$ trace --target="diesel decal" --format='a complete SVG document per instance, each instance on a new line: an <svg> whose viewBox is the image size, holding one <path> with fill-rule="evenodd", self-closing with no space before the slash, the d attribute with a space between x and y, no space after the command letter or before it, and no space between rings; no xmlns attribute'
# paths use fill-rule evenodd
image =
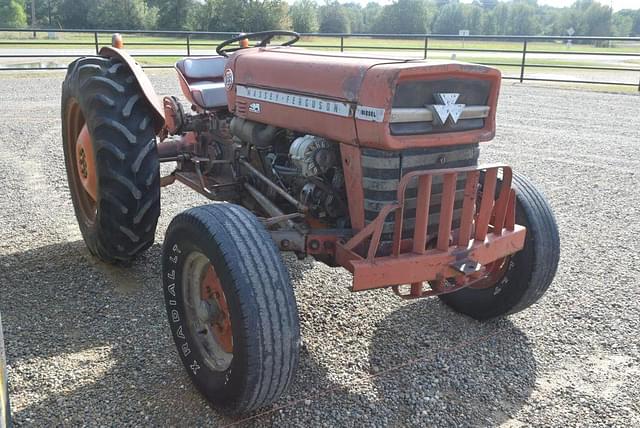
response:
<svg viewBox="0 0 640 428"><path fill-rule="evenodd" d="M355 112L355 118L366 121L379 122L383 122L385 110L383 108L379 108L366 106L358 105Z"/></svg>

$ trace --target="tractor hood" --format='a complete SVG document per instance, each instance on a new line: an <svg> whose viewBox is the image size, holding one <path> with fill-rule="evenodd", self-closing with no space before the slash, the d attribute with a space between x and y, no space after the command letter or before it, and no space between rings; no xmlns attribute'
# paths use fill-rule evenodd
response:
<svg viewBox="0 0 640 428"><path fill-rule="evenodd" d="M338 100L357 102L359 92L367 70L379 64L385 64L402 63L407 61L400 59L362 56L313 51L296 48L275 47L263 49L250 49L236 52L233 59L236 83L264 87L278 88L295 92L320 95Z"/></svg>
<svg viewBox="0 0 640 428"><path fill-rule="evenodd" d="M388 149L470 143L492 139L495 128L495 109L500 82L500 72L493 68L469 64L406 59L381 56L330 53L287 47L241 49L230 57L224 77L227 84L229 109L240 117L346 143Z"/></svg>

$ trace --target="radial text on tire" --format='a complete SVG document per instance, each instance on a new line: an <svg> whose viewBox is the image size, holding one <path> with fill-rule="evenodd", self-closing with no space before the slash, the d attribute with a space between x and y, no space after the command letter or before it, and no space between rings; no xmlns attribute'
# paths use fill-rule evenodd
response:
<svg viewBox="0 0 640 428"><path fill-rule="evenodd" d="M272 403L285 391L292 380L298 363L300 336L298 314L292 287L280 254L267 231L252 213L237 205L220 203L192 208L175 217L168 228L163 247L162 268L165 299L170 326L177 349L184 366L195 385L209 401L227 413L245 413Z"/></svg>
<svg viewBox="0 0 640 428"><path fill-rule="evenodd" d="M516 191L516 223L525 226L527 229L524 247L521 251L507 258L501 275L488 287L480 289L468 288L449 294L441 295L441 299L454 310L480 320L485 320L522 311L539 300L553 281L558 266L560 251L560 243L558 230L554 216L548 202L527 178L514 172L513 185Z"/></svg>
<svg viewBox="0 0 640 428"><path fill-rule="evenodd" d="M74 61L69 67L62 89L62 127L65 161L69 186L80 229L90 252L106 262L128 261L152 245L160 209L160 190L159 167L152 111L130 69L116 58L86 57Z"/></svg>

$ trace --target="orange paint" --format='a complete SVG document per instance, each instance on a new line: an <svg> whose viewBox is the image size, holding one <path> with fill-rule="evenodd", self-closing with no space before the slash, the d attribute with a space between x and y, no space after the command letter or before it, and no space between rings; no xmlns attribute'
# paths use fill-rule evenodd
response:
<svg viewBox="0 0 640 428"><path fill-rule="evenodd" d="M80 132L76 141L76 158L78 165L78 174L83 187L94 202L97 201L97 175L95 163L95 156L93 148L93 143L88 129L86 125L84 125Z"/></svg>

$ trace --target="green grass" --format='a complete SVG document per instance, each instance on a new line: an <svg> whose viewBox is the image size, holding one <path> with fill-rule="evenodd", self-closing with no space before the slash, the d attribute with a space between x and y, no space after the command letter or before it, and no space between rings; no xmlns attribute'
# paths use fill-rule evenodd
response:
<svg viewBox="0 0 640 428"><path fill-rule="evenodd" d="M536 51L570 52L637 53L640 57L640 47L632 45L618 44L611 47L598 47L591 45L573 45L570 49L562 42L528 42L527 51ZM448 49L487 49L523 51L523 42L466 40L445 40L430 38L428 44L429 48ZM344 39L344 46L370 46L380 48L390 48L394 47L413 48L417 50L424 50L424 40L391 39L375 38L349 37ZM299 43L312 46L317 45L328 45L340 47L340 37L303 37Z"/></svg>
<svg viewBox="0 0 640 428"><path fill-rule="evenodd" d="M489 53L460 51L460 49L490 49L500 51L522 51L522 42L444 40L430 39L428 55L429 59L444 60L451 59L455 52L455 60L486 64L502 63L498 67L506 75L520 75L520 55L516 53ZM575 45L569 49L565 44L550 42L533 42L528 44L528 51L570 52L576 54L580 52L599 53L637 53L639 57L613 58L609 61L594 58L586 55L578 59L574 56L566 60L559 58L542 58L533 54L527 57L527 64L536 64L554 67L569 66L608 66L637 68L640 73L640 46L631 44L620 44L607 48L585 45ZM28 52L28 48L91 49L94 45L94 37L90 34L59 33L57 39L49 40L46 33L38 33L37 39L32 39L30 33L3 33L0 42L0 55L3 48L23 48ZM170 57L137 57L140 64L153 66L164 65L171 66L186 53L186 37L172 37L124 35L125 47L138 51L148 49L165 49L178 55ZM398 55L406 54L413 57L420 57L424 47L424 40L392 39L356 37L346 37L344 41L345 52L367 51ZM297 45L328 51L340 50L340 37L303 37ZM213 53L215 46L222 41L193 36L191 40L191 55L207 55ZM584 70L528 67L525 75L533 77L538 74L543 73L566 76L567 80L588 72ZM616 92L638 91L636 87L606 86L604 90ZM111 45L111 34L100 34L98 39L100 46ZM617 71L599 71L595 73L605 73L615 80ZM65 45L57 43L82 43L82 45ZM38 44L21 45L21 41ZM592 85L578 85L577 87L586 88ZM393 48L406 48L394 52Z"/></svg>
<svg viewBox="0 0 640 428"><path fill-rule="evenodd" d="M14 47L35 48L63 42L84 43L89 47L94 45L94 38L93 34L67 33L57 33L57 38L49 40L46 33L37 33L37 38L33 39L31 33L2 33L0 40L0 47ZM532 42L528 44L528 51L534 51L608 53L637 53L640 57L640 45L618 42L613 43L611 47L600 47L586 44L574 45L569 49L563 42ZM445 40L430 38L428 47L439 49L488 49L521 51L523 46L522 42L465 40ZM366 46L374 48L414 48L422 51L425 42L421 39L397 39L362 37L345 37L344 42L345 47L354 46ZM177 37L124 35L125 45L135 46L136 49L152 49L184 46L186 42L186 37ZM298 44L309 46L330 46L340 48L340 37L320 37L303 37ZM196 36L192 36L192 45L200 44L215 45L221 41ZM99 45L107 45L111 43L111 34L99 34ZM138 43L162 43L162 46L142 45L134 45ZM20 42L33 43L25 46Z"/></svg>

